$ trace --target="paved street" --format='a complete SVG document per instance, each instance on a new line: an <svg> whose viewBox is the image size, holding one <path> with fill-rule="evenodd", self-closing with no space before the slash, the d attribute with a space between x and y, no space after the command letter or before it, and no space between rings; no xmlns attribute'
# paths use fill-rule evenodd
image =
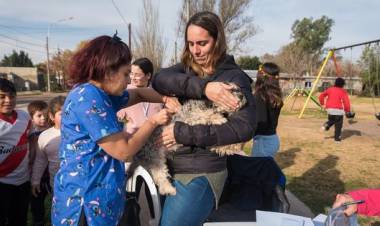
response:
<svg viewBox="0 0 380 226"><path fill-rule="evenodd" d="M17 97L17 101L16 108L19 109L27 110L27 106L31 101L38 100L42 100L47 102L47 104L49 100L56 96L62 95L66 96L68 94L66 93L43 93L35 95L33 94L18 93Z"/></svg>

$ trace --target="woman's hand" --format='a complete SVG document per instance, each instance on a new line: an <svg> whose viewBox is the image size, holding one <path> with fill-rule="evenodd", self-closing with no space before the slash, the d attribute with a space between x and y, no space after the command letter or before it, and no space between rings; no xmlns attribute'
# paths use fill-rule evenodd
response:
<svg viewBox="0 0 380 226"><path fill-rule="evenodd" d="M345 203L354 201L354 200L350 195L346 194L338 194L336 197L336 199L333 205L333 208L336 208L341 206ZM357 211L357 204L351 204L353 205L348 205L344 212L347 216L350 216L356 213Z"/></svg>
<svg viewBox="0 0 380 226"><path fill-rule="evenodd" d="M37 197L39 195L37 194L41 192L40 188L40 184L34 184L36 185L32 185L31 191L33 196Z"/></svg>
<svg viewBox="0 0 380 226"><path fill-rule="evenodd" d="M230 109L235 110L239 107L238 102L239 100L234 97L231 92L231 90L233 87L232 85L226 84L222 82L208 82L205 88L205 94L208 99L221 106L227 109Z"/></svg>
<svg viewBox="0 0 380 226"><path fill-rule="evenodd" d="M117 119L120 121L125 120L123 119L127 118L127 112L126 108L124 108L120 110L117 112Z"/></svg>
<svg viewBox="0 0 380 226"><path fill-rule="evenodd" d="M163 96L163 100L164 106L165 107L169 109L173 112L175 113L179 111L181 106L181 105L177 98L175 97Z"/></svg>
<svg viewBox="0 0 380 226"><path fill-rule="evenodd" d="M174 123L164 128L161 134L157 139L155 142L155 145L160 147L161 146L165 147L164 148L168 149L177 144L175 140L174 133Z"/></svg>
<svg viewBox="0 0 380 226"><path fill-rule="evenodd" d="M172 116L174 112L172 110L168 109L164 108L166 109L159 110L161 111L148 118L148 121L155 125L155 126L159 125L163 125L168 123L171 119L171 115Z"/></svg>

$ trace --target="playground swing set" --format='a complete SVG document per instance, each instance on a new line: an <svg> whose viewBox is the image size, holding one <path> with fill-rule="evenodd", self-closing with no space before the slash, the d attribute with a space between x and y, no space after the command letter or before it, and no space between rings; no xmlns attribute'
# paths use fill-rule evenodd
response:
<svg viewBox="0 0 380 226"><path fill-rule="evenodd" d="M375 40L341 47L332 49L329 50L321 66L317 76L315 80L313 81L312 86L310 91L303 89L296 88L291 91L289 95L285 98L284 103L286 104L289 100L292 97L299 93L307 95L306 101L305 101L301 111L298 118L302 118L305 110L310 100L312 100L316 104L322 109L322 107L319 103L318 99L315 97L313 95L321 76L324 69L330 59L333 60L337 76L340 77L341 75L341 71L338 64L336 59L335 52L347 49L351 49L351 63L352 61L352 48L354 47L366 45L370 46L371 44L376 43L379 47L380 39ZM371 95L374 112L376 119L380 120L380 113L377 109L375 101L375 92L372 83L376 78L379 84L379 56L376 56L376 75L373 73L371 73L371 67L369 70L369 84L371 91ZM355 116L355 112L351 111L346 113L346 117L353 119Z"/></svg>

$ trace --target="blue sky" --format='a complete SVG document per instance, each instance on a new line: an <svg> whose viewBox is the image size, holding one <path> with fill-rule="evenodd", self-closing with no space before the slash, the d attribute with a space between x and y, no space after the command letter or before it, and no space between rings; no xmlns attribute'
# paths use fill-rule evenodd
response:
<svg viewBox="0 0 380 226"><path fill-rule="evenodd" d="M50 23L50 52L56 52L58 47L62 49L73 49L81 41L105 34L112 35L117 28L121 37L127 42L127 26L120 17L110 0L35 0L31 1L23 0L0 0L0 29L0 59L5 54L11 53L12 49L27 51L32 58L33 62L37 63L46 59L46 52L45 47L47 31ZM284 45L290 42L291 27L295 20L307 17L319 18L324 15L334 19L335 23L332 30L331 39L326 46L334 47L372 40L380 38L380 29L378 29L380 21L380 1L374 0L316 0L312 1L300 0L254 0L247 12L253 16L256 24L259 28L259 33L246 43L246 55L261 55L265 53L276 53ZM181 0L153 0L154 5L159 8L161 29L165 42L169 44L166 54L168 59L172 57L174 42L177 38L176 27L177 27L179 10L181 6ZM142 6L141 1L121 0L114 0L126 20L132 23L132 30L139 24ZM356 48L352 54L355 59L362 49ZM73 16L73 20L56 23L56 21ZM351 56L350 51L345 51L342 55ZM182 41L182 37L179 37L178 41Z"/></svg>

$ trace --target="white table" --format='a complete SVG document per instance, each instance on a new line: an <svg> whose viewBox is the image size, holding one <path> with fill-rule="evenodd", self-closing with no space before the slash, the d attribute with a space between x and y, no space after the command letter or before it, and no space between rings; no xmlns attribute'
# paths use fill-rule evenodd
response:
<svg viewBox="0 0 380 226"><path fill-rule="evenodd" d="M211 222L203 224L203 226L256 226L256 222Z"/></svg>

